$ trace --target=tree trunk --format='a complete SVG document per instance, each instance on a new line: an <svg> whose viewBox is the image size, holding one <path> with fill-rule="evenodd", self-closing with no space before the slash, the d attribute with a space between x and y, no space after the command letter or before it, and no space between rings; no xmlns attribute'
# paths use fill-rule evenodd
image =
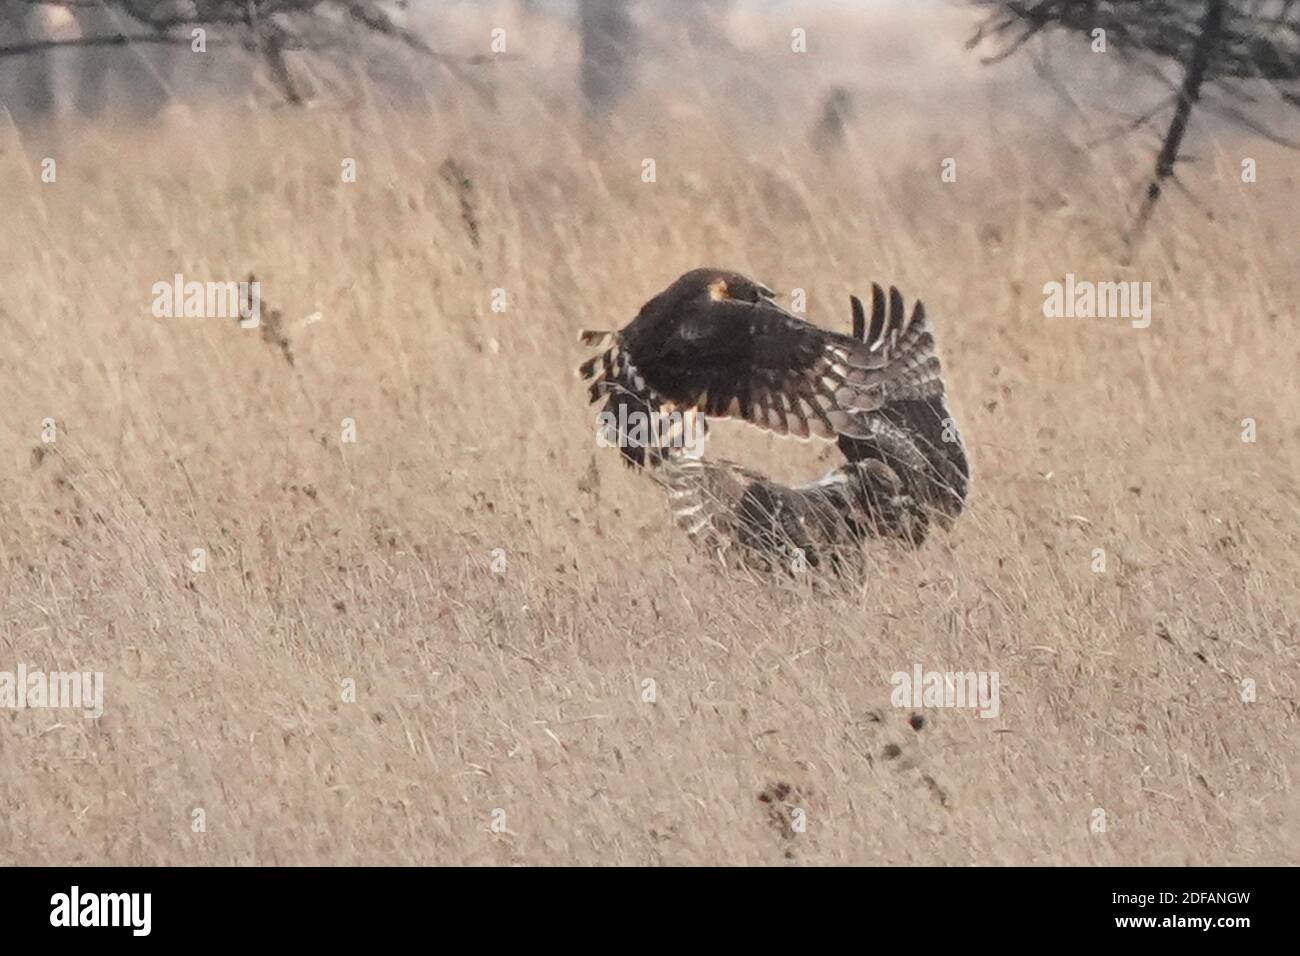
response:
<svg viewBox="0 0 1300 956"><path fill-rule="evenodd" d="M1173 175L1179 149L1195 104L1199 99L1201 89L1209 64L1222 32L1225 0L1208 0L1197 40L1192 50L1178 95L1177 106L1156 161L1154 176L1150 182L1130 239L1140 237L1162 193L1164 181Z"/></svg>
<svg viewBox="0 0 1300 956"><path fill-rule="evenodd" d="M629 86L633 53L633 26L628 10L628 0L581 0L579 13L582 40L581 87L589 113L603 114Z"/></svg>

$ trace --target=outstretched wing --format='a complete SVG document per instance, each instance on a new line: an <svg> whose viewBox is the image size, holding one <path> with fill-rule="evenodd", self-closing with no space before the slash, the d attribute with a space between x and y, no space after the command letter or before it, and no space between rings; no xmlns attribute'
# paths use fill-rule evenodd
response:
<svg viewBox="0 0 1300 956"><path fill-rule="evenodd" d="M855 429L842 432L837 443L849 462L878 461L900 475L909 496L920 506L951 519L961 511L969 489L969 463L955 423L946 403L940 365L922 304L916 302L910 320L904 321L904 301L897 289L890 287L887 299L882 287L873 283L870 324L860 301L853 297L854 334L872 349L894 354L895 378L878 391L879 404L862 413Z"/></svg>
<svg viewBox="0 0 1300 956"><path fill-rule="evenodd" d="M841 435L870 438L862 413L883 406L889 399L924 393L938 379L938 361L933 352L933 338L925 327L923 310L915 311L909 323L901 313L871 341L821 329L787 312L768 298L756 301L718 300L692 309L671 321L630 327L622 333L583 333L585 342L608 346L578 370L588 382L591 400L622 393L653 409L694 410L714 419L739 418L780 435L834 439Z"/></svg>
<svg viewBox="0 0 1300 956"><path fill-rule="evenodd" d="M739 418L778 434L833 439L842 434L867 438L860 413L880 406L892 396L917 393L938 373L932 337L924 327L924 312L916 329L906 323L889 331L888 345L874 348L862 339L821 329L790 314L768 299L752 302L726 300L685 316L662 339L627 344L645 378L677 406L693 408L712 418Z"/></svg>

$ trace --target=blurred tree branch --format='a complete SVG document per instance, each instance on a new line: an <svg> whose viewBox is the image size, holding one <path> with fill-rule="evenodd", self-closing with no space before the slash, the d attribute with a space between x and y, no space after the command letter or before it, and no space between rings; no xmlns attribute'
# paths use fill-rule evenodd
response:
<svg viewBox="0 0 1300 956"><path fill-rule="evenodd" d="M1242 128L1289 148L1300 148L1300 141L1273 131L1265 120L1249 110L1259 105L1256 89L1269 89L1284 106L1300 109L1300 0L1006 0L967 0L974 6L989 11L968 42L968 49L991 40L997 49L982 59L987 64L1007 59L1036 37L1053 28L1081 34L1096 42L1100 31L1105 45L1169 87L1172 94L1115 135L1134 131L1170 109L1169 119L1130 239L1142 233L1168 180L1180 185L1175 173L1183 140L1196 105ZM1158 66L1169 61L1181 68L1181 82L1170 82Z"/></svg>
<svg viewBox="0 0 1300 956"><path fill-rule="evenodd" d="M319 51L343 46L345 38L339 34L350 23L370 34L393 40L431 60L483 98L491 100L491 90L465 68L498 59L517 58L482 56L460 57L436 50L417 34L396 23L376 0L63 0L52 5L77 10L103 10L125 14L126 21L116 34L36 40L0 45L0 57L39 53L58 48L125 46L137 43L188 46L193 42L188 35L177 35L183 28L213 28L234 33L234 42L261 57L268 67L273 82L290 103L300 104L304 101L283 55L290 50ZM48 5L41 0L24 0L27 7ZM204 42L218 46L231 41L214 38Z"/></svg>

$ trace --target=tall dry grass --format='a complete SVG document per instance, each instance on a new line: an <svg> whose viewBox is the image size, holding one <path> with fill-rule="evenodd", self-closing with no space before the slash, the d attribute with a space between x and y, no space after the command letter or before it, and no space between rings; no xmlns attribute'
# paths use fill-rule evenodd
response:
<svg viewBox="0 0 1300 956"><path fill-rule="evenodd" d="M163 128L69 131L55 146L57 183L39 182L40 147L10 129L3 144L0 325L0 665L104 671L107 702L100 721L61 711L0 711L0 860L19 863L1280 863L1300 860L1297 794L1298 606L1296 156L1228 135L1201 135L1186 177L1202 208L1173 196L1129 262L1118 237L1150 153L1134 142L1078 153L1071 118L1004 73L980 73L952 42L919 66L871 57L916 34L906 16L880 23L830 11L816 73L780 54L785 24L746 20L728 70L653 71L604 136L584 126L561 93L573 59L573 38L548 25L548 58L499 72L497 113L448 88L436 113L195 111ZM739 268L780 289L806 288L813 320L846 329L846 294L881 279L928 303L977 482L970 512L918 552L874 549L868 580L851 590L764 581L719 571L672 527L662 495L600 448L573 372L577 328L619 326L678 272L707 263ZM154 319L150 285L173 276L235 280L255 271L294 362L270 336L217 319ZM914 666L1000 674L1001 715L929 709L919 731L890 702L890 674ZM1066 275L1153 283L1154 322L1044 319L1041 286ZM846 153L823 160L805 145L817 93L837 71L865 75ZM730 428L711 451L807 479L834 461L825 450ZM1259 183L1240 183L1241 157L1259 160ZM451 156L473 184L466 192L442 164ZM940 182L940 160L957 158L958 182ZM358 183L340 182L346 157L358 159ZM192 549L206 548L208 571L190 571ZM657 183L640 181L643 158L656 159ZM507 290L507 312L490 311L492 289ZM357 442L341 443L342 419L356 421ZM43 419L56 420L57 441L40 442ZM1242 419L1257 421L1257 442L1242 442Z"/></svg>

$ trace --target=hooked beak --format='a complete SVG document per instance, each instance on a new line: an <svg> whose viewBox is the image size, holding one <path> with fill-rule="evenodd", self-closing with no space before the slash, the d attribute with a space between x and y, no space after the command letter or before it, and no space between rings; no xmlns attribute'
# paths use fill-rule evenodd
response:
<svg viewBox="0 0 1300 956"><path fill-rule="evenodd" d="M800 317L796 315L779 302L777 300L778 293L765 286L760 284L755 285L761 297L763 304L778 311L791 318L798 320Z"/></svg>

